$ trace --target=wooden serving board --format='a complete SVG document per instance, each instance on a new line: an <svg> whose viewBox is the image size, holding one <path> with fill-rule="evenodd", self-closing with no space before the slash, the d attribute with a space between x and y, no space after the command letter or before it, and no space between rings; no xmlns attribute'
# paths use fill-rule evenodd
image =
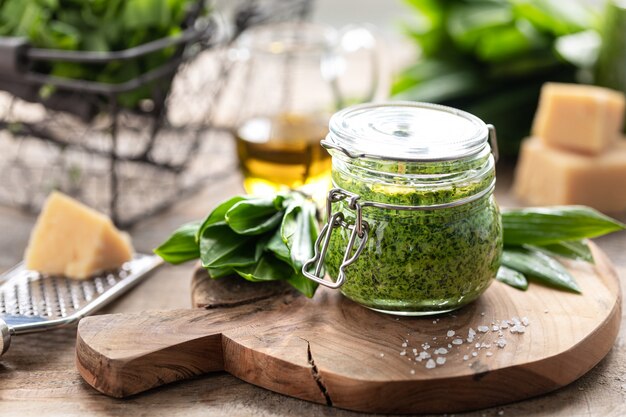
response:
<svg viewBox="0 0 626 417"><path fill-rule="evenodd" d="M83 319L79 324L77 343L77 366L84 379L99 391L114 397L125 397L165 384L213 371L224 370L245 381L281 393L306 400L352 410L383 413L429 413L458 412L503 404L549 392L572 382L595 366L610 351L618 332L621 316L621 296L616 273L605 255L594 245L595 266L579 262L566 263L584 291L582 296L532 284L526 293L497 282L476 302L455 313L425 318L400 318L370 311L344 298L339 292L320 288L312 300L298 295L280 283L252 284L233 279L213 281L200 269L193 279L192 300L197 309L97 316ZM472 343L467 342L468 330L526 316L530 322L523 334L502 330L506 346L497 348L498 331L479 332ZM430 370L414 356L413 350L422 351L426 342L433 357L445 357L445 363ZM436 355L433 350L444 347L448 353ZM462 345L452 344L459 335L464 339ZM456 336L446 336L451 329Z"/></svg>

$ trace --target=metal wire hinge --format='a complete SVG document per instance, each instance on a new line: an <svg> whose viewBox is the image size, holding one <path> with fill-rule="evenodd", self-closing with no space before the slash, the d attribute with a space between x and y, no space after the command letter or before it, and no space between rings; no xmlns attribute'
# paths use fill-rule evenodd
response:
<svg viewBox="0 0 626 417"><path fill-rule="evenodd" d="M345 269L350 265L355 262L364 249L369 233L369 225L362 217L362 207L358 200L360 196L335 187L328 193L326 205L326 215L328 220L322 229L315 243L314 252L314 256L305 263L302 268L302 272L307 278L327 287L335 289L341 287L345 280ZM351 231L349 240L345 250L344 256L340 266L336 280L330 281L324 279L323 267L329 246L333 230L342 227ZM348 205L350 209L355 211L356 217L354 225L346 222L343 212L332 213L332 204L341 201L349 198ZM355 253L351 255L358 236L360 240L359 246L356 249ZM315 269L313 273L309 272L314 265Z"/></svg>

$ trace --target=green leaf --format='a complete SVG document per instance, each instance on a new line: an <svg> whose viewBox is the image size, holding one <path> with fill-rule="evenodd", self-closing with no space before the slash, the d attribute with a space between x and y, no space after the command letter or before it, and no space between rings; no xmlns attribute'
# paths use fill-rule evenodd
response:
<svg viewBox="0 0 626 417"><path fill-rule="evenodd" d="M525 245L525 247L543 252L549 255L561 256L570 259L579 260L591 263L594 263L593 255L586 242L578 240L580 241L566 241L542 246L532 245Z"/></svg>
<svg viewBox="0 0 626 417"><path fill-rule="evenodd" d="M238 274L247 280L255 282L264 281L285 280L293 274L292 268L284 262L278 259L270 253L266 252L257 263L244 267L236 267L235 270Z"/></svg>
<svg viewBox="0 0 626 417"><path fill-rule="evenodd" d="M313 256L313 247L317 234L311 225L312 219L314 220L315 212L315 207L312 202L304 201L293 201L287 208L281 226L281 236L289 250L290 259L292 264L296 270L300 270L305 262Z"/></svg>
<svg viewBox="0 0 626 417"><path fill-rule="evenodd" d="M509 0L514 6L515 13L518 17L528 21L539 30L549 33L555 36L559 36L581 31L594 25L596 17L591 8L579 1L545 0Z"/></svg>
<svg viewBox="0 0 626 417"><path fill-rule="evenodd" d="M543 253L522 248L505 248L502 255L501 264L507 267L520 272L530 278L547 285L577 293L581 293L580 289L573 277L560 263L551 257Z"/></svg>
<svg viewBox="0 0 626 417"><path fill-rule="evenodd" d="M286 244L282 239L281 230L282 229L278 228L271 237L267 245L267 250L271 251L278 258L288 263L291 261L289 250Z"/></svg>
<svg viewBox="0 0 626 417"><path fill-rule="evenodd" d="M154 249L154 253L161 257L165 261L172 264L178 264L199 258L200 254L198 245L195 238L196 234L200 227L200 222L196 221L184 225L180 227L164 242L158 247Z"/></svg>
<svg viewBox="0 0 626 417"><path fill-rule="evenodd" d="M512 269L505 266L500 266L496 278L499 281L518 289L526 291L528 287L528 282L525 276L520 272Z"/></svg>
<svg viewBox="0 0 626 417"><path fill-rule="evenodd" d="M240 196L234 197L220 204L201 222L195 222L192 227L187 225L176 232L168 246L162 245L161 251L165 254L165 249L180 241L185 244L184 248L188 249L195 246L195 257L200 257L202 263L212 278L217 278L237 274L250 281L262 281L285 280L308 297L312 297L317 287L316 283L308 280L301 273L302 264L313 254L312 248L318 233L315 204L296 192L278 194L271 198L263 198Z"/></svg>
<svg viewBox="0 0 626 417"><path fill-rule="evenodd" d="M246 199L246 196L235 196L221 203L206 217L201 226L196 236L196 240L199 241L200 236L204 231L207 228L213 225L226 225L226 222L224 218L227 211L237 203Z"/></svg>
<svg viewBox="0 0 626 417"><path fill-rule="evenodd" d="M221 268L206 268L207 271L210 277L214 279L223 278L221 277L232 275L236 273L234 269L230 267L223 267Z"/></svg>
<svg viewBox="0 0 626 417"><path fill-rule="evenodd" d="M143 29L151 26L164 27L168 25L171 17L169 8L167 6L167 0L127 0L125 6L122 16L122 20L127 29Z"/></svg>
<svg viewBox="0 0 626 417"><path fill-rule="evenodd" d="M199 240L200 256L203 268L217 268L241 266L246 266L254 263L258 260L256 248L256 243L252 237L240 235L234 232L226 225L213 225L203 230Z"/></svg>
<svg viewBox="0 0 626 417"><path fill-rule="evenodd" d="M225 216L225 220L232 230L239 234L246 235L256 235L264 233L278 226L282 219L282 213L275 203L275 199L263 198L253 198L238 202L228 210Z"/></svg>
<svg viewBox="0 0 626 417"><path fill-rule="evenodd" d="M291 275L287 280L291 286L309 298L313 297L318 286L317 283L307 278L300 272Z"/></svg>
<svg viewBox="0 0 626 417"><path fill-rule="evenodd" d="M552 207L541 207L512 210L506 210L502 211L503 237L504 245L517 245L526 244L543 245L595 237L616 231L623 230L625 226L621 223L591 208L583 206L554 206Z"/></svg>

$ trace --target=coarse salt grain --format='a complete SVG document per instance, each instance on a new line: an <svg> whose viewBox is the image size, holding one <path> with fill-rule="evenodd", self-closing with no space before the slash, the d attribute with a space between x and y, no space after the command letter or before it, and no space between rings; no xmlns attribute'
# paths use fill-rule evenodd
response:
<svg viewBox="0 0 626 417"><path fill-rule="evenodd" d="M407 343L405 342L403 342L401 346L403 347L407 347Z"/></svg>
<svg viewBox="0 0 626 417"><path fill-rule="evenodd" d="M490 357L494 354L492 352L488 352L487 351L486 356Z"/></svg>
<svg viewBox="0 0 626 417"><path fill-rule="evenodd" d="M477 327L477 330L482 333L485 333L489 331L489 327L487 326L482 325Z"/></svg>
<svg viewBox="0 0 626 417"><path fill-rule="evenodd" d="M480 343L477 343L473 346L475 346L475 348L480 348Z"/></svg>
<svg viewBox="0 0 626 417"><path fill-rule="evenodd" d="M499 326L497 325L493 325L492 327L492 331L495 332L499 331Z"/></svg>
<svg viewBox="0 0 626 417"><path fill-rule="evenodd" d="M406 350L402 350L400 353L401 356L405 356L406 354Z"/></svg>
<svg viewBox="0 0 626 417"><path fill-rule="evenodd" d="M488 344L483 342L482 344L481 342L480 348L487 349L491 347L491 344Z"/></svg>
<svg viewBox="0 0 626 417"><path fill-rule="evenodd" d="M452 346L453 345L449 344L447 345L450 350L452 347Z"/></svg>
<svg viewBox="0 0 626 417"><path fill-rule="evenodd" d="M453 330L448 330L447 333L447 337L453 337L455 335L455 331Z"/></svg>
<svg viewBox="0 0 626 417"><path fill-rule="evenodd" d="M474 338L476 335L476 333L474 329L473 328L469 328L468 333L468 338Z"/></svg>
<svg viewBox="0 0 626 417"><path fill-rule="evenodd" d="M452 340L452 343L456 345L461 345L463 342L463 340L459 338Z"/></svg>
<svg viewBox="0 0 626 417"><path fill-rule="evenodd" d="M523 333L525 332L525 328L524 326L520 324L517 324L510 328L510 332L513 333Z"/></svg>
<svg viewBox="0 0 626 417"><path fill-rule="evenodd" d="M527 318L529 317L523 317L521 320L522 324L525 326L529 326L530 322L531 321Z"/></svg>
<svg viewBox="0 0 626 417"><path fill-rule="evenodd" d="M499 348L503 348L507 345L507 341L503 338L499 338L495 343Z"/></svg>
<svg viewBox="0 0 626 417"><path fill-rule="evenodd" d="M464 355L463 358L464 362L465 361L469 360L469 356L468 355Z"/></svg>
<svg viewBox="0 0 626 417"><path fill-rule="evenodd" d="M446 360L446 358L444 357L439 357L436 359L436 363L439 365L441 365L445 364Z"/></svg>
<svg viewBox="0 0 626 417"><path fill-rule="evenodd" d="M448 350L445 348L439 348L435 350L434 353L440 355L444 355L448 353Z"/></svg>
<svg viewBox="0 0 626 417"><path fill-rule="evenodd" d="M426 363L425 367L428 369L432 369L436 367L436 364L434 360L433 359L429 359Z"/></svg>
<svg viewBox="0 0 626 417"><path fill-rule="evenodd" d="M472 356L475 357L479 356L478 355L478 353L474 351L473 353L472 351Z"/></svg>

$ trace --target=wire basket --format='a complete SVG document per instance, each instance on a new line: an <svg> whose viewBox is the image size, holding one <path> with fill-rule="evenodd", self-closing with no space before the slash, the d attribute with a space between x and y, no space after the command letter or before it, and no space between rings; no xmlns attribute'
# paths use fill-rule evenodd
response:
<svg viewBox="0 0 626 417"><path fill-rule="evenodd" d="M13 38L0 40L0 91L0 126L0 203L33 211L39 210L51 190L60 190L111 216L119 226L128 227L143 218L170 205L186 193L208 180L228 175L235 167L230 132L213 128L211 120L230 71L224 45L249 26L270 21L300 19L309 15L310 0L284 1L248 1L239 2L234 16L233 33L227 37L215 19L202 19L199 7L187 19L179 36L161 39L127 50L107 53L60 51L30 48L25 40ZM175 52L165 64L125 83L109 84L82 80L57 78L34 71L37 62L48 60L94 64L135 59L165 48L175 48ZM150 86L150 96L133 109L120 106L120 95ZM43 99L39 91L43 85L52 85L56 89L52 96Z"/></svg>

